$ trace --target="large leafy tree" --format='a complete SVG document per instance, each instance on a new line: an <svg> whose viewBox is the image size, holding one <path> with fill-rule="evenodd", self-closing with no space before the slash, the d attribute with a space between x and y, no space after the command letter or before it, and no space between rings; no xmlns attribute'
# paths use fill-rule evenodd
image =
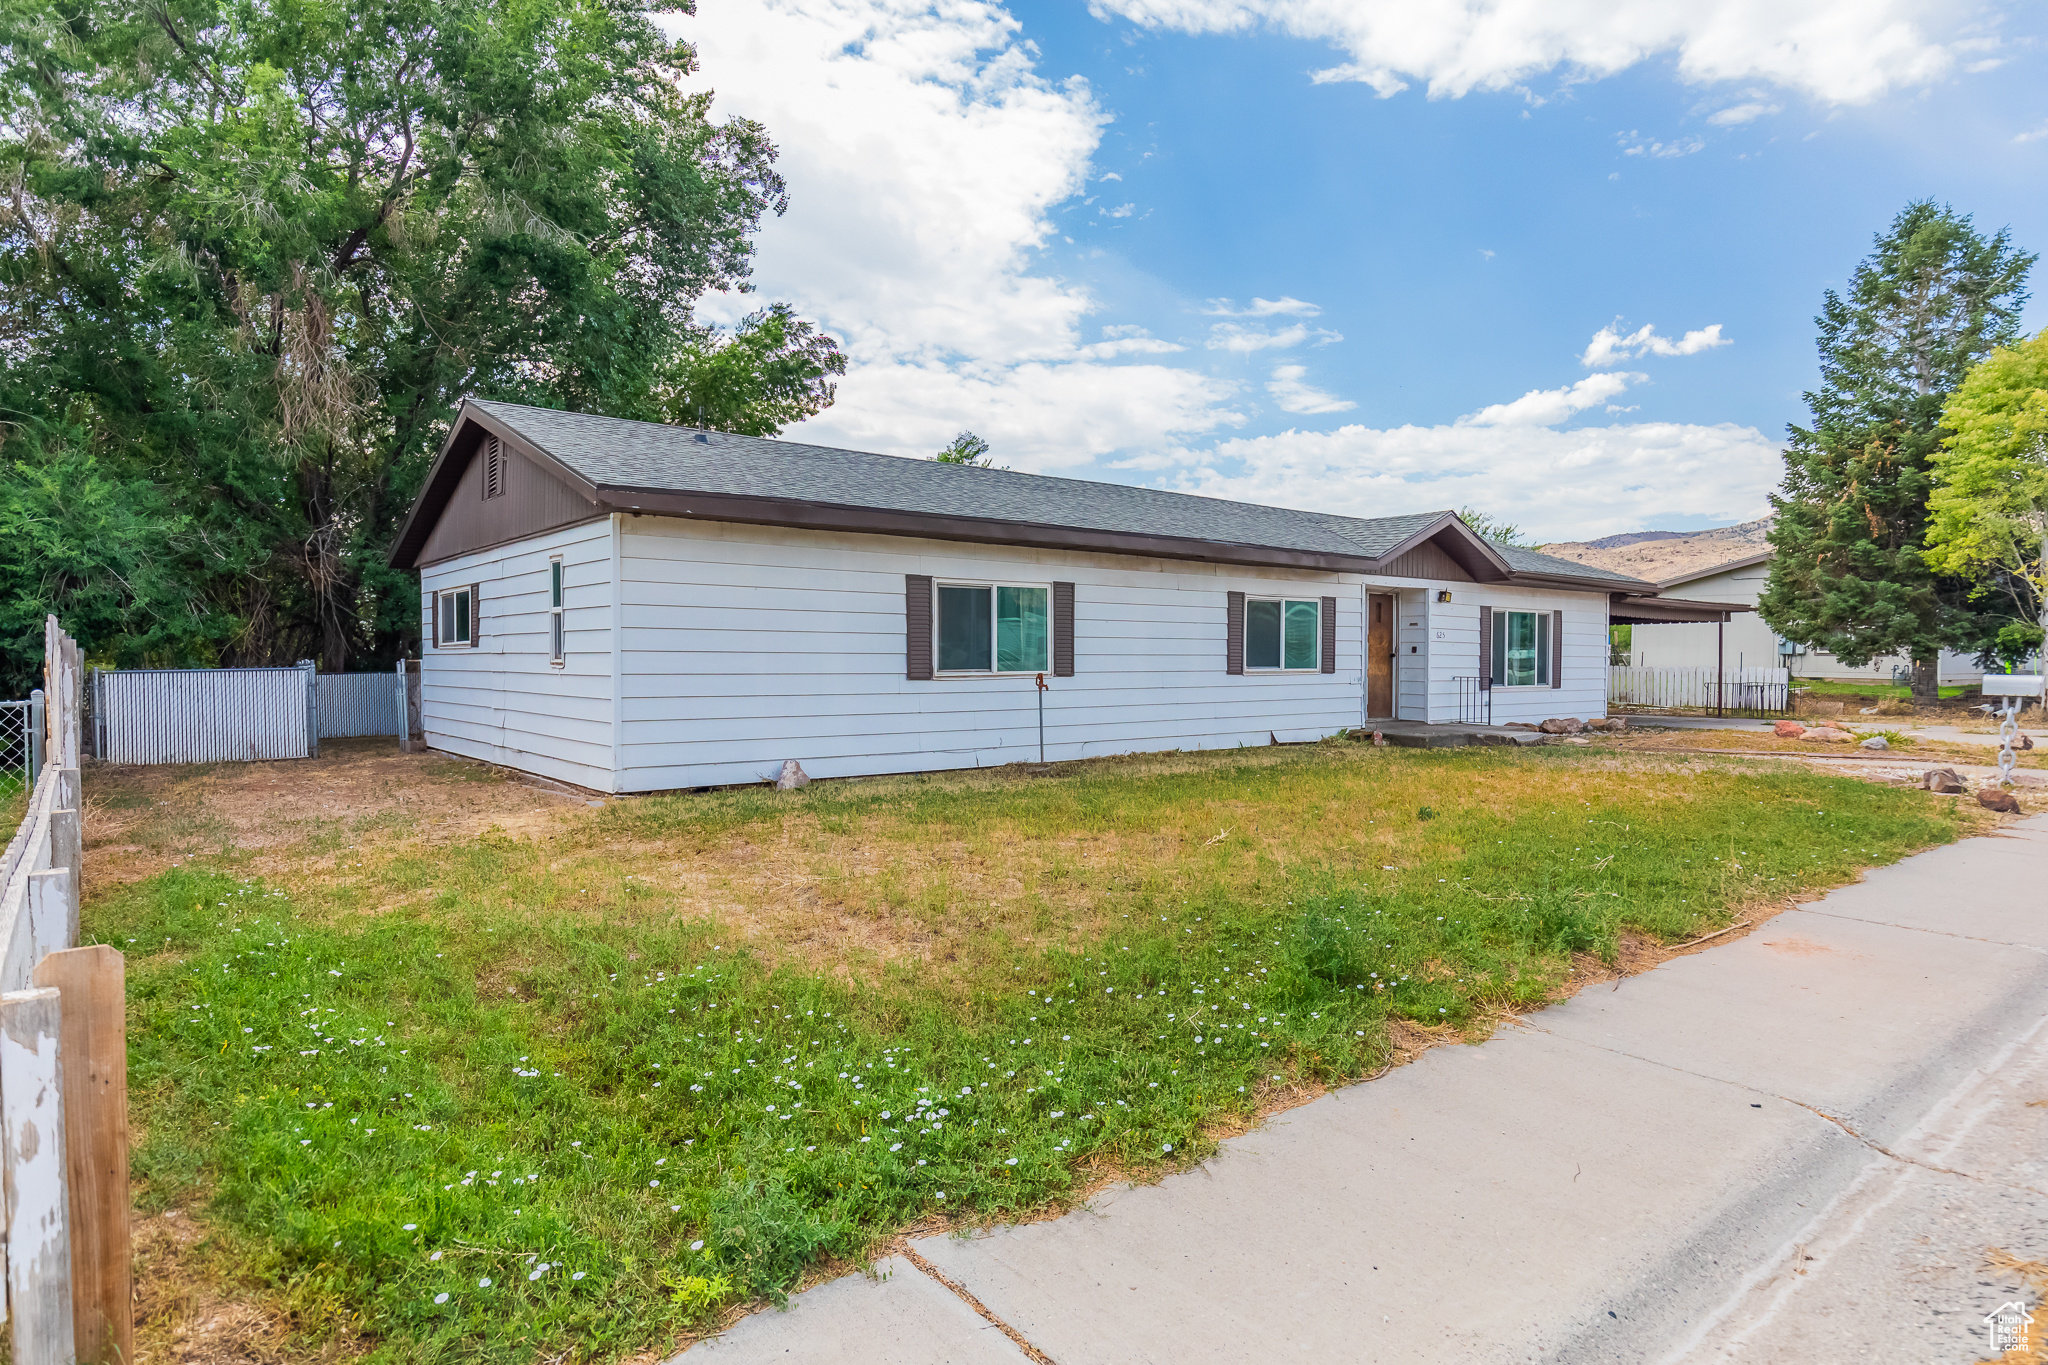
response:
<svg viewBox="0 0 2048 1365"><path fill-rule="evenodd" d="M2033 256L2014 249L2005 230L1989 237L1977 231L1968 216L1924 200L1906 206L1855 272L1844 295L1828 290L1818 322L1822 383L1806 396L1812 425L1791 427L1770 542L1775 556L1759 612L1779 635L1828 650L1852 665L1895 652L1912 659L1914 699L1929 704L1938 696L1936 662L1942 647L1975 642L1985 625L1971 609L1971 580L1939 574L1923 555L1932 457L1942 442L1942 410L1972 366L2015 337Z"/></svg>
<svg viewBox="0 0 2048 1365"><path fill-rule="evenodd" d="M1932 458L1933 479L1926 558L1935 570L1980 581L1983 595L2001 596L2012 619L1999 630L2004 646L1991 652L2012 658L2048 633L2048 329L2028 340L1996 350L1967 375L1944 409L1943 424L1948 434Z"/></svg>
<svg viewBox="0 0 2048 1365"><path fill-rule="evenodd" d="M84 430L102 478L158 489L171 527L155 557L183 555L182 591L209 624L188 636L212 662L277 662L313 653L329 668L386 660L406 644L418 621L413 583L383 568L383 553L461 396L475 394L660 420L723 344L692 315L704 292L745 288L754 228L787 203L765 130L745 120L714 121L708 95L683 93L694 52L664 38L639 0L4 0L0 26L0 417L14 431ZM831 390L792 371L831 372L837 349L779 310L775 344L741 351L780 366L753 402L725 403L721 419L757 430L763 403L783 422L829 403Z"/></svg>

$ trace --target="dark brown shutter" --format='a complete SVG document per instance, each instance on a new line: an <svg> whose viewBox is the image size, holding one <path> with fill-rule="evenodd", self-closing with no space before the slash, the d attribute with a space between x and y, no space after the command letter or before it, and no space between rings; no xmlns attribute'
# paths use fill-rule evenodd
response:
<svg viewBox="0 0 2048 1365"><path fill-rule="evenodd" d="M933 676L933 641L932 636L933 580L930 575L906 575L906 677L910 680L931 680Z"/></svg>
<svg viewBox="0 0 2048 1365"><path fill-rule="evenodd" d="M1482 605L1479 609L1479 672L1482 688L1490 688L1493 669L1493 608Z"/></svg>
<svg viewBox="0 0 2048 1365"><path fill-rule="evenodd" d="M1554 689L1562 687L1563 677L1562 661L1563 657L1564 623L1564 612L1560 609L1553 612L1551 648L1551 685Z"/></svg>
<svg viewBox="0 0 2048 1365"><path fill-rule="evenodd" d="M1320 626L1321 640L1321 672L1327 674L1336 673L1336 611L1337 599L1333 596L1324 596L1321 600Z"/></svg>
<svg viewBox="0 0 2048 1365"><path fill-rule="evenodd" d="M469 586L470 600L470 620L471 634L468 643L473 646L479 643L481 638L480 603L480 584L473 584Z"/></svg>
<svg viewBox="0 0 2048 1365"><path fill-rule="evenodd" d="M429 594L430 610L430 643L437 647L441 644L438 609L440 592L434 591Z"/></svg>
<svg viewBox="0 0 2048 1365"><path fill-rule="evenodd" d="M1052 648L1054 677L1073 677L1075 672L1074 626L1075 585L1071 582L1055 582L1051 584L1052 598Z"/></svg>
<svg viewBox="0 0 2048 1365"><path fill-rule="evenodd" d="M1231 675L1240 675L1244 674L1245 622L1246 593L1239 591L1229 591L1227 597L1226 653L1226 672Z"/></svg>

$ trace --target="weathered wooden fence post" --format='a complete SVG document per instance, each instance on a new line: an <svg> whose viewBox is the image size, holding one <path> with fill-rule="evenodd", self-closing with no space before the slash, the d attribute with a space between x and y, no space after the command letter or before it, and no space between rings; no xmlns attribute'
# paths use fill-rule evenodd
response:
<svg viewBox="0 0 2048 1365"><path fill-rule="evenodd" d="M59 1042L61 1028L59 992L51 988L0 994L0 1142L5 1146L4 1179L7 1275L13 1365L73 1365L76 1359L71 1292L68 1185Z"/></svg>
<svg viewBox="0 0 2048 1365"><path fill-rule="evenodd" d="M134 1358L125 1040L125 964L122 954L107 945L95 945L50 953L34 968L35 984L56 989L60 997L59 1045L66 1144L75 1346L80 1365L130 1365Z"/></svg>

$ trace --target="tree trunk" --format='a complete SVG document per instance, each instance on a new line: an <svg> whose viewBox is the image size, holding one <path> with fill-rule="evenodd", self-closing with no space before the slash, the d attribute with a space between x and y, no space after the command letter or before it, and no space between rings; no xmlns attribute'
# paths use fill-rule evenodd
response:
<svg viewBox="0 0 2048 1365"><path fill-rule="evenodd" d="M1938 656L1915 659L1912 664L1912 680L1911 684L1912 702L1917 707L1936 707L1939 701Z"/></svg>

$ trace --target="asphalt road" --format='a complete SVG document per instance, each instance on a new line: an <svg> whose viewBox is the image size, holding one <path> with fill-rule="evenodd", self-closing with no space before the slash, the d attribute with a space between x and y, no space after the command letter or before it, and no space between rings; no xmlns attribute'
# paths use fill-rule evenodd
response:
<svg viewBox="0 0 2048 1365"><path fill-rule="evenodd" d="M810 1291L677 1358L685 1365L786 1361L929 1365L1046 1360L1062 1365L1193 1365L1284 1360L1380 1362L1598 1362L1964 1365L1987 1357L1984 1316L2040 1293L1996 1254L2048 1262L2048 816L1917 856L1738 938L1532 1016L1483 1045L1440 1047L1379 1080L1333 1093L1226 1144L1210 1162L1149 1187L1119 1187L1060 1220L912 1244L921 1266L901 1257Z"/></svg>

